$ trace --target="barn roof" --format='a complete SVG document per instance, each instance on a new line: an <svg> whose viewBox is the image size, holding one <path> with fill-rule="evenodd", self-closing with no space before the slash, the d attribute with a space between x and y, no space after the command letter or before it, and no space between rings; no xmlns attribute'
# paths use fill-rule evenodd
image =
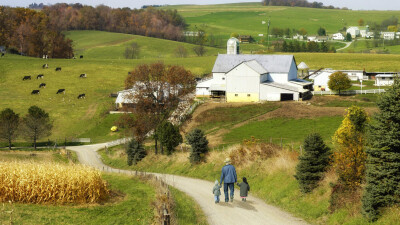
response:
<svg viewBox="0 0 400 225"><path fill-rule="evenodd" d="M214 65L212 72L215 73L224 73L228 72L235 67L240 64L244 62L255 60L259 64L267 71L271 73L289 73L291 65L294 59L293 55L244 55L223 54L219 54Z"/></svg>

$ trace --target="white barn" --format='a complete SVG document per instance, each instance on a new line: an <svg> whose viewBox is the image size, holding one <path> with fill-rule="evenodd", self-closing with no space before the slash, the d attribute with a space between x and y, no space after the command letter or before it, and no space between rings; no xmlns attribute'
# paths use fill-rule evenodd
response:
<svg viewBox="0 0 400 225"><path fill-rule="evenodd" d="M398 76L395 74L379 74L375 76L375 86L389 86L393 85L395 77Z"/></svg>
<svg viewBox="0 0 400 225"><path fill-rule="evenodd" d="M352 26L354 27L349 27L346 31L346 32L351 34L352 38L354 38L358 36L359 34L360 36L360 29L358 27Z"/></svg>
<svg viewBox="0 0 400 225"><path fill-rule="evenodd" d="M204 96L203 92L213 97L225 97L227 102L249 102L270 101L293 100L301 100L310 96L311 82L298 79L297 74L297 66L293 55L243 55L239 54L238 43L233 43L237 40L229 39L227 49L229 54L219 54L217 58L212 71L213 75L212 79L209 79L199 82L196 88L196 94L200 96Z"/></svg>

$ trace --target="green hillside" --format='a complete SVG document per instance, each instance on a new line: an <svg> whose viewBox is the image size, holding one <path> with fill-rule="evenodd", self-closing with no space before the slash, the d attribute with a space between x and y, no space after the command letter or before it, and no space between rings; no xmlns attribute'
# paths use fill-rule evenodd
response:
<svg viewBox="0 0 400 225"><path fill-rule="evenodd" d="M373 22L380 22L392 16L398 16L400 11L359 11L347 10L325 9L320 9L297 7L263 6L258 2L255 3L224 4L220 5L186 5L168 6L165 8L176 9L185 18L186 22L190 25L189 29L195 29L195 27L201 27L211 34L227 37L234 32L239 34L256 36L267 33L267 25L260 22L271 19L271 27L296 29L305 28L310 35L316 34L319 27L324 27L330 35L345 27L358 25L358 20L362 18L366 23Z"/></svg>
<svg viewBox="0 0 400 225"><path fill-rule="evenodd" d="M98 31L70 31L65 33L67 37L73 40L75 55L84 55L85 59L87 57L93 59L124 59L125 48L133 42L136 42L140 48L139 59L152 58L176 58L175 51L178 46L184 46L188 53L188 57L197 57L193 50L196 45L162 39L147 37L136 35ZM222 51L221 49L206 47L207 50L205 56L212 56L217 54Z"/></svg>

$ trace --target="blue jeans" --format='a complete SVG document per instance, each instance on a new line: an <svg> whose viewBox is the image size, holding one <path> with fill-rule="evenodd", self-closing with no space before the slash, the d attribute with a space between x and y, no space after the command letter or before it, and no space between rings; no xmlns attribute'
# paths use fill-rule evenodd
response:
<svg viewBox="0 0 400 225"><path fill-rule="evenodd" d="M229 201L228 188L229 187L231 193L230 194L230 198L233 199L234 193L234 183L224 183L224 188L225 202L228 202Z"/></svg>
<svg viewBox="0 0 400 225"><path fill-rule="evenodd" d="M220 197L217 195L215 195L214 198L216 203L220 201Z"/></svg>

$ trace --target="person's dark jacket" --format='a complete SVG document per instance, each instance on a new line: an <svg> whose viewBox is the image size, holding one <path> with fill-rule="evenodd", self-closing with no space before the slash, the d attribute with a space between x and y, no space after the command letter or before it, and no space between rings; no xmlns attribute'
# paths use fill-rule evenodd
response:
<svg viewBox="0 0 400 225"><path fill-rule="evenodd" d="M222 169L221 177L220 179L220 183L224 182L225 183L236 183L237 181L237 176L236 171L234 166L229 164L229 165L224 166Z"/></svg>
<svg viewBox="0 0 400 225"><path fill-rule="evenodd" d="M250 186L244 182L240 182L242 183L237 183L237 184L240 188L240 196L243 197L247 197L248 195L249 190L250 192Z"/></svg>

